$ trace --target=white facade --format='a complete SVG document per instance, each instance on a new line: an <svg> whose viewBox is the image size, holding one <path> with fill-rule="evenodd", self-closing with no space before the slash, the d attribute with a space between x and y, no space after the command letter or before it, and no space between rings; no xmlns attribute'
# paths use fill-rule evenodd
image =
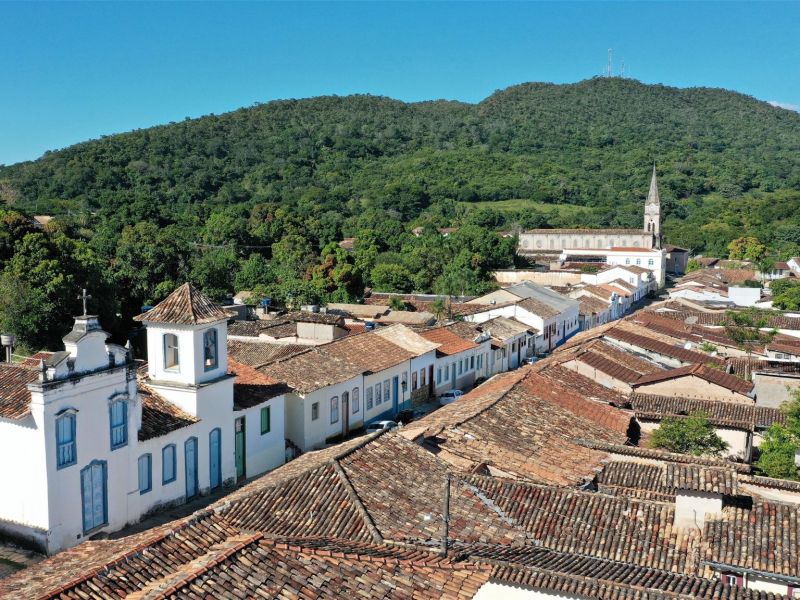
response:
<svg viewBox="0 0 800 600"><path fill-rule="evenodd" d="M652 272L659 288L664 285L666 269L666 251L661 249L629 248L621 247L602 250L578 247L564 249L559 257L561 262L591 257L602 257L605 264L614 265L630 265L642 267Z"/></svg>
<svg viewBox="0 0 800 600"><path fill-rule="evenodd" d="M163 506L179 503L236 480L235 419L243 415L258 428L260 409L268 405L271 415L270 432L249 434L247 444L248 477L269 470L284 463L284 397L278 396L242 411L234 412L234 378L227 373L225 320L202 326L147 324L149 389L138 389L135 366L125 349L107 342L95 316L77 317L74 330L64 338L66 351L46 358L37 374L18 366L0 366L31 374L29 413L16 419L0 419L0 453L18 459L0 461L0 476L9 486L0 497L0 533L47 553L54 553L92 537L118 530ZM144 411L163 410L174 419L171 426L143 428ZM204 353L204 332L216 330L216 360L210 361Z"/></svg>

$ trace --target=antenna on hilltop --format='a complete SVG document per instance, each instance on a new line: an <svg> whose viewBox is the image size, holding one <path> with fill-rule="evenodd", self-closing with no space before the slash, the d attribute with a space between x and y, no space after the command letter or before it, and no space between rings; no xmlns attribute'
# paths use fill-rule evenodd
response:
<svg viewBox="0 0 800 600"><path fill-rule="evenodd" d="M606 76L608 77L612 77L612 61L613 49L609 48L608 50L607 67Z"/></svg>
<svg viewBox="0 0 800 600"><path fill-rule="evenodd" d="M625 77L625 65L624 60L623 58L621 62L620 77L624 79Z"/></svg>

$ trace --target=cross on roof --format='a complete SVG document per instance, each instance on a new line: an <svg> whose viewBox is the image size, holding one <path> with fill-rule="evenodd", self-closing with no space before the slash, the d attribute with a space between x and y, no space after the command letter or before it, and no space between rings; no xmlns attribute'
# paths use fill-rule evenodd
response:
<svg viewBox="0 0 800 600"><path fill-rule="evenodd" d="M83 301L83 316L87 316L88 315L87 308L87 300L92 298L92 296L88 294L87 295L87 291L84 287L84 289L82 289L82 294L77 298Z"/></svg>

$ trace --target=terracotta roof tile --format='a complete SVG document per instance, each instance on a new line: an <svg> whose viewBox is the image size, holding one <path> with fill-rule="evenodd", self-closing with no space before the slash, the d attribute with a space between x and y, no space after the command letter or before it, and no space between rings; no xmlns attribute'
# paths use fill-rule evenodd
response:
<svg viewBox="0 0 800 600"><path fill-rule="evenodd" d="M289 392L290 388L252 367L238 362L229 355L228 360L228 372L235 375L234 390L234 410L238 411L247 409Z"/></svg>
<svg viewBox="0 0 800 600"><path fill-rule="evenodd" d="M445 327L442 327L419 332L421 336L429 341L440 345L436 350L438 355L450 355L455 354L478 347L476 343L470 339L465 339L454 333Z"/></svg>
<svg viewBox="0 0 800 600"><path fill-rule="evenodd" d="M273 343L262 341L254 341L228 340L228 355L238 362L253 367L258 367L305 352L309 350L309 346L296 344Z"/></svg>
<svg viewBox="0 0 800 600"><path fill-rule="evenodd" d="M11 419L19 419L30 413L30 394L27 385L38 380L38 370L33 366L23 366L6 363L0 363L0 417Z"/></svg>
<svg viewBox="0 0 800 600"><path fill-rule="evenodd" d="M711 368L701 364L692 364L651 375L643 376L633 385L638 386L689 376L696 376L708 382L725 388L731 391L744 395L748 395L753 390L753 384L737 377L716 369Z"/></svg>
<svg viewBox="0 0 800 600"><path fill-rule="evenodd" d="M138 441L144 441L164 435L199 422L199 419L187 413L171 402L164 398L142 381L138 381L138 393L142 403L141 426L138 433Z"/></svg>
<svg viewBox="0 0 800 600"><path fill-rule="evenodd" d="M686 364L699 363L711 363L723 365L724 361L718 357L711 356L704 353L672 345L641 335L640 335L616 327L605 332L606 337L661 355L671 357L677 359Z"/></svg>
<svg viewBox="0 0 800 600"><path fill-rule="evenodd" d="M629 398L637 419L656 420L680 417L699 411L704 412L712 424L723 427L731 427L749 431L766 428L775 423L785 423L785 414L778 409L741 403L695 399L634 393Z"/></svg>
<svg viewBox="0 0 800 600"><path fill-rule="evenodd" d="M135 317L136 321L190 325L196 325L216 322L229 319L231 315L215 304L206 296L190 283L185 283L174 291L164 300L149 311Z"/></svg>

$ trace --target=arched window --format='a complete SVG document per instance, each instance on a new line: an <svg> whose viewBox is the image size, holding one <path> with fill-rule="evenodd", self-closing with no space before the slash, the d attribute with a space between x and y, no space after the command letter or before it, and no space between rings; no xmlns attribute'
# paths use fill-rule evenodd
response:
<svg viewBox="0 0 800 600"><path fill-rule="evenodd" d="M127 402L124 400L117 400L110 403L109 407L111 448L112 450L126 446L128 441L127 418Z"/></svg>
<svg viewBox="0 0 800 600"><path fill-rule="evenodd" d="M76 416L74 412L65 412L56 418L57 458L57 468L60 469L75 464L77 459L76 444Z"/></svg>
<svg viewBox="0 0 800 600"><path fill-rule="evenodd" d="M352 414L359 412L360 408L360 397L359 399L360 393L359 388L354 388L352 392Z"/></svg>
<svg viewBox="0 0 800 600"><path fill-rule="evenodd" d="M177 335L168 333L164 335L164 369L178 370L179 365L179 344Z"/></svg>
<svg viewBox="0 0 800 600"><path fill-rule="evenodd" d="M204 367L206 371L214 369L218 366L218 358L217 333L216 329L210 329L204 333L203 343L204 351Z"/></svg>

